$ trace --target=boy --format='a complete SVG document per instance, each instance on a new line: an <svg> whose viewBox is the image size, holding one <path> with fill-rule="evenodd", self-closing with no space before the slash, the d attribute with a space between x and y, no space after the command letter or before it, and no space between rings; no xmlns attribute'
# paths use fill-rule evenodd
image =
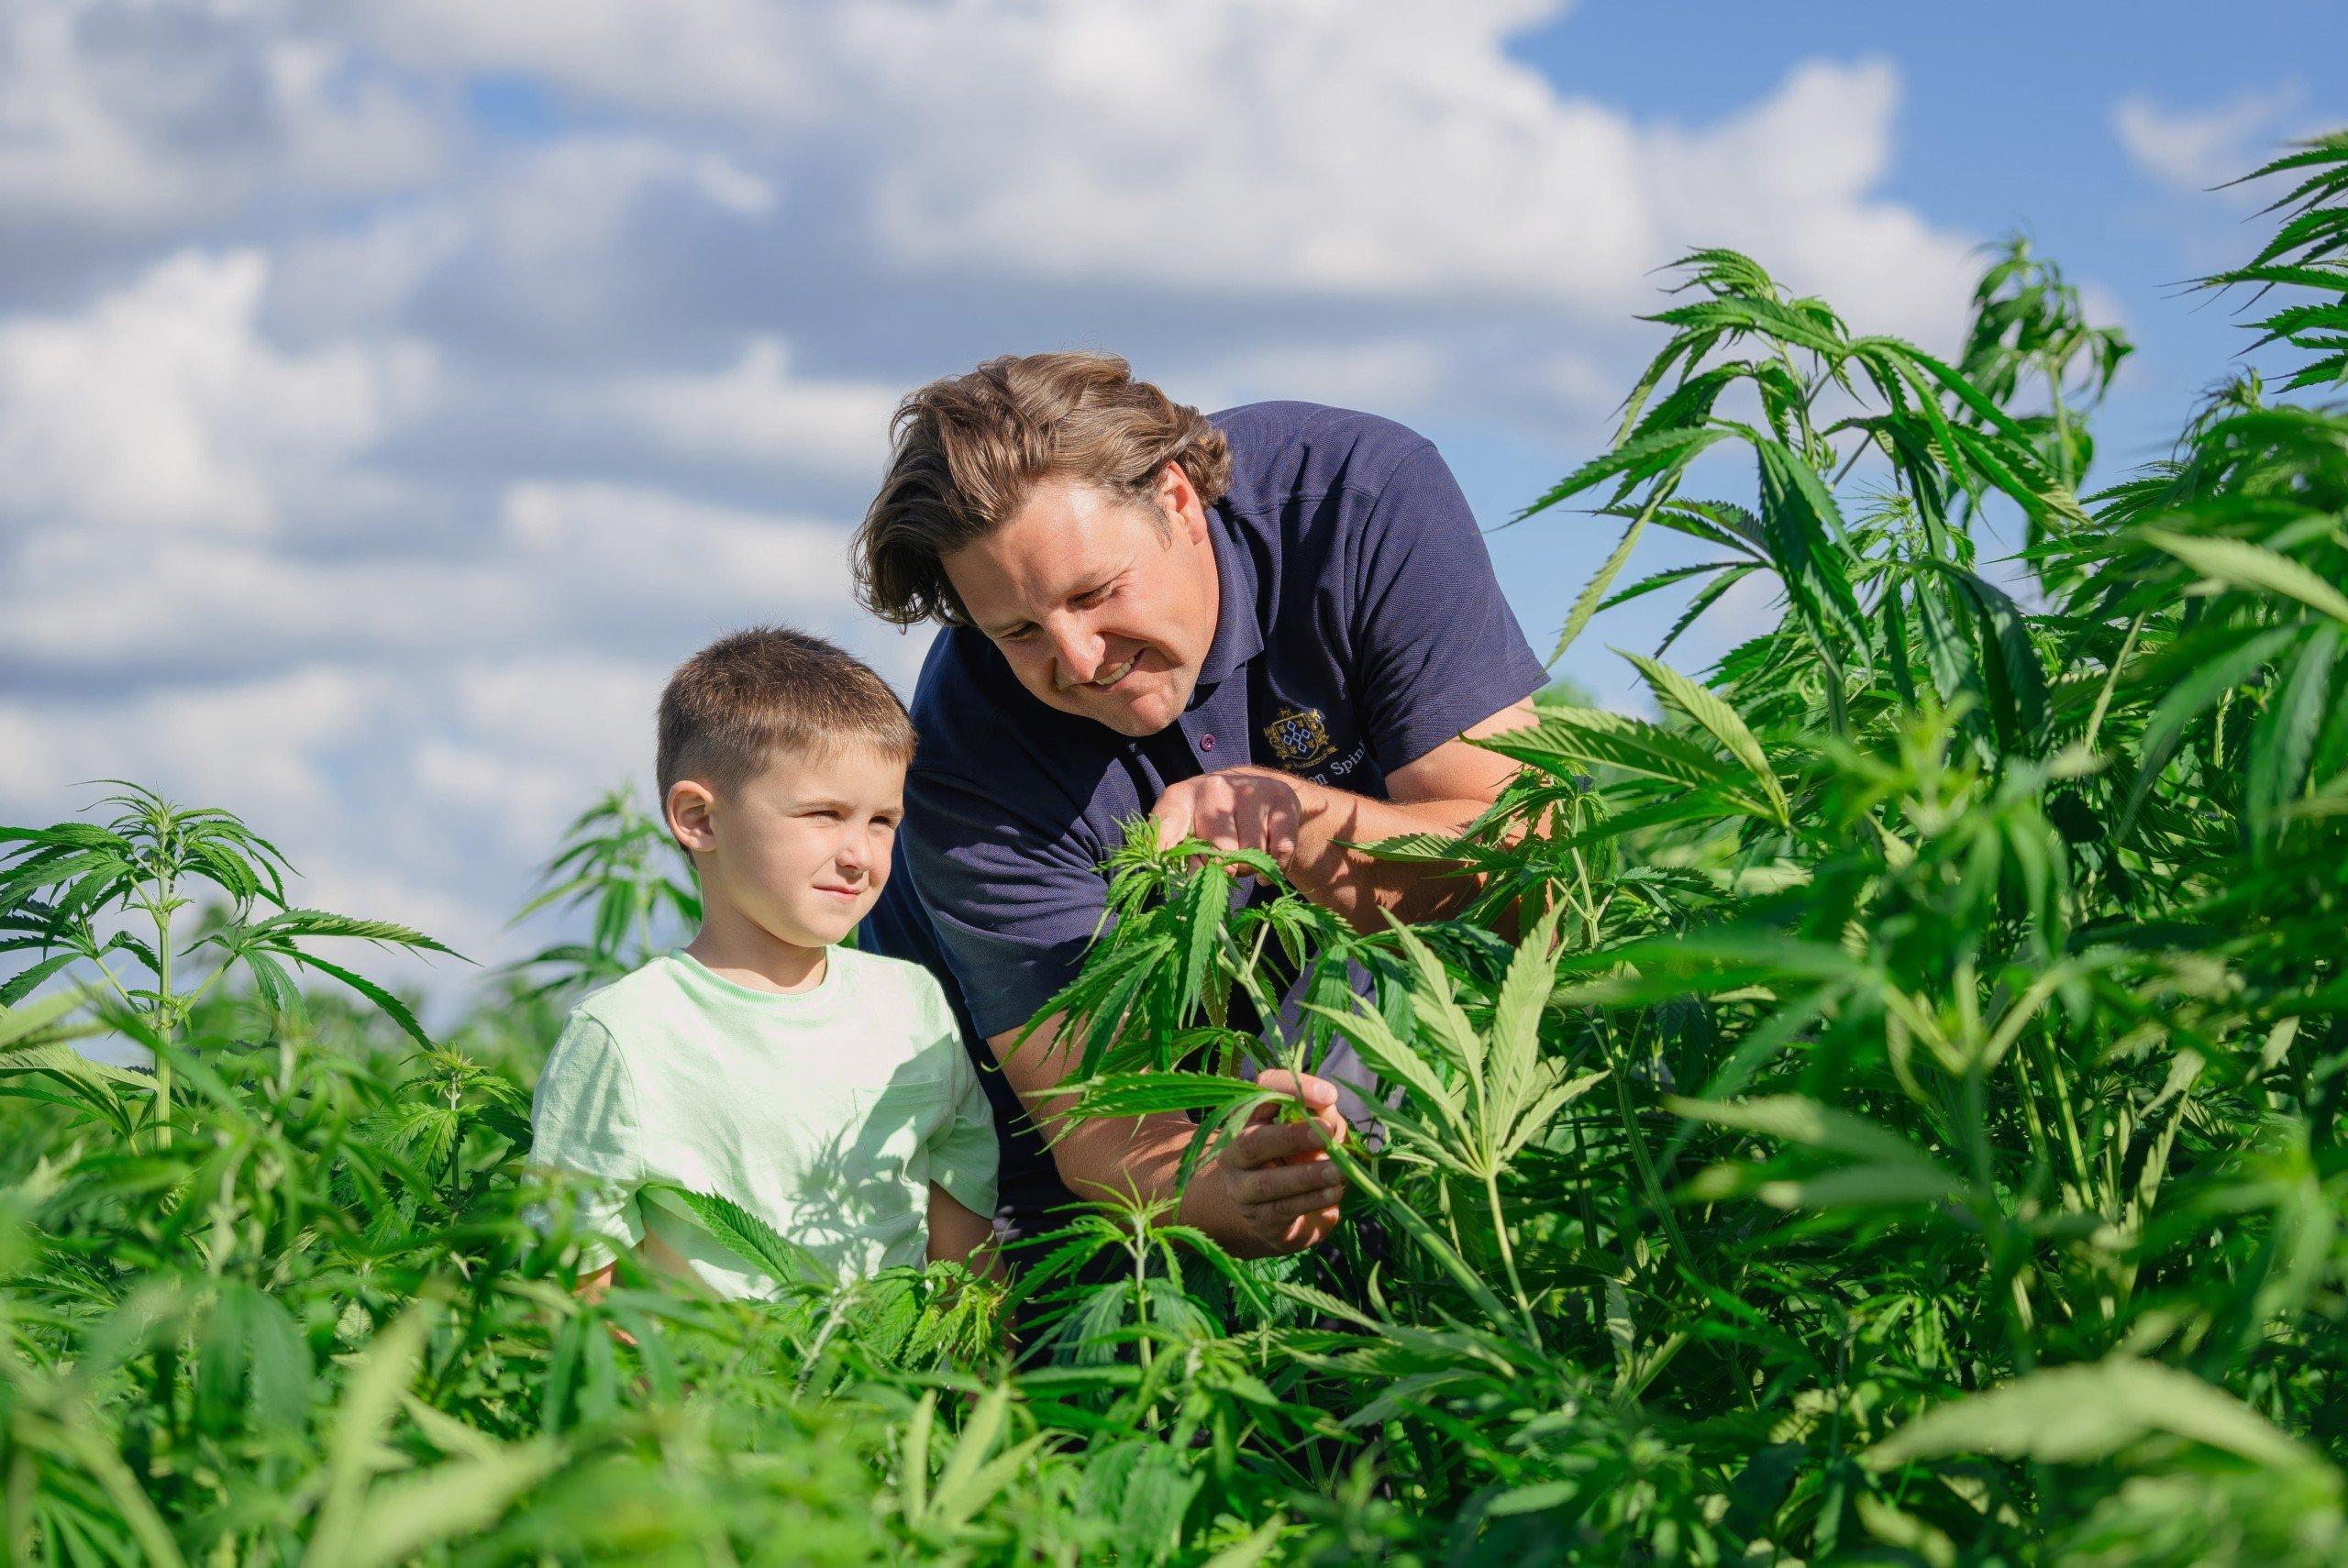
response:
<svg viewBox="0 0 2348 1568"><path fill-rule="evenodd" d="M914 734L902 703L872 670L826 642L789 630L759 627L717 641L677 669L659 701L657 775L667 828L692 858L704 900L701 927L688 945L588 996L571 1014L543 1070L534 1099L535 1162L592 1177L603 1189L581 1204L583 1293L601 1295L625 1246L654 1268L692 1275L725 1297L771 1296L781 1283L717 1241L665 1187L724 1197L754 1213L840 1278L947 1257L991 1271L996 1151L988 1104L937 981L917 965L840 947L887 881Z"/></svg>

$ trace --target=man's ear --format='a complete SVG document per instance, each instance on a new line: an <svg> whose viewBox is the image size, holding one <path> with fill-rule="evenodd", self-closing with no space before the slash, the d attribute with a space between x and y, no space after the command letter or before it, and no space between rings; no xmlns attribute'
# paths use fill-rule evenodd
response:
<svg viewBox="0 0 2348 1568"><path fill-rule="evenodd" d="M709 816L714 799L708 787L697 780L683 778L671 784L663 803L666 824L673 838L689 852L707 852L714 847L714 838Z"/></svg>
<svg viewBox="0 0 2348 1568"><path fill-rule="evenodd" d="M1202 504L1195 488L1179 463L1169 461L1161 469L1156 498L1163 514L1173 520L1179 532L1193 545L1205 543L1208 536Z"/></svg>

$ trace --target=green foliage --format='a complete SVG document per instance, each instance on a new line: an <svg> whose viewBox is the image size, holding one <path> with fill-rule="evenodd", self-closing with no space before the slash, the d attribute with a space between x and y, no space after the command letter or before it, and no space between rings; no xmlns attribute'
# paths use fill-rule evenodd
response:
<svg viewBox="0 0 2348 1568"><path fill-rule="evenodd" d="M1992 259L1954 366L1788 295L1752 260L1725 249L1684 261L1668 337L1627 401L1619 437L1531 513L1585 496L1623 529L1564 630L1571 644L1600 613L1666 590L1689 594L1675 630L1714 612L1722 591L1766 575L1783 595L1778 621L1701 677L1626 655L1656 701L1650 720L1564 698L1487 748L1523 766L1499 802L1456 837L1415 834L1374 853L1464 878L1448 919L1357 933L1283 886L1262 857L1203 854L1144 829L1112 859L1113 908L1082 973L1056 1003L1079 1046L1075 1116L1191 1112L1206 1149L1268 1104L1238 1070L1299 1064L1342 1035L1386 1092L1377 1129L1338 1150L1350 1222L1314 1255L1235 1262L1168 1205L1137 1197L1065 1217L1009 1296L945 1264L835 1287L753 1218L707 1195L664 1192L777 1281L772 1300L718 1302L625 1261L592 1303L559 1182L527 1168L527 1085L562 1001L665 945L694 916L690 883L656 823L609 796L566 834L535 908L587 923L431 1044L400 999L317 955L333 938L431 944L399 928L303 911L287 900L282 856L232 818L125 794L113 821L0 832L0 1532L13 1559L78 1562L2320 1562L2348 1557L2348 409L2276 400L2246 375L2195 414L2168 459L2084 500L2089 419L2127 346L2020 242ZM2289 181L2276 238L2214 286L2254 290L2262 346L2298 355L2283 395L2338 386L2348 138L2304 146L2260 172ZM1616 586L1647 528L1688 533L1720 558ZM1751 493L1683 494L1700 452L1749 454ZM153 1077L80 1055L101 1032L152 1055ZM1301 1022L1260 1041L1234 1021L1294 994Z"/></svg>
<svg viewBox="0 0 2348 1568"><path fill-rule="evenodd" d="M700 921L701 902L689 859L659 818L640 807L631 788L624 786L608 791L569 824L543 875L544 888L514 916L515 924L547 909L590 915L584 938L553 944L521 962L518 970L541 976L528 995L553 996L615 980L689 936Z"/></svg>

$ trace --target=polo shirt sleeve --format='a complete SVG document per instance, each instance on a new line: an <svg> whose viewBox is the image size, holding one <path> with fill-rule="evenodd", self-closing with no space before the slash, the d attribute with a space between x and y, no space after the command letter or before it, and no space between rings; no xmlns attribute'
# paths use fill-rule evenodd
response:
<svg viewBox="0 0 2348 1568"><path fill-rule="evenodd" d="M606 1025L585 1013L573 1011L546 1060L534 1094L532 1165L568 1175L573 1203L571 1231L581 1240L580 1271L591 1274L643 1240L645 1229L637 1194L647 1174L634 1087L625 1059Z"/></svg>
<svg viewBox="0 0 2348 1568"><path fill-rule="evenodd" d="M1075 977L1106 908L1107 882L1096 866L1101 852L1075 823L1058 826L1022 808L1021 801L982 792L949 774L916 767L907 779L907 820L900 839L947 963L982 1039L1021 1027Z"/></svg>
<svg viewBox="0 0 2348 1568"><path fill-rule="evenodd" d="M1357 654L1355 701L1379 767L1389 776L1489 716L1540 690L1549 679L1501 592L1483 536L1450 469L1432 444L1422 443L1399 463L1363 519L1352 560L1352 636Z"/></svg>

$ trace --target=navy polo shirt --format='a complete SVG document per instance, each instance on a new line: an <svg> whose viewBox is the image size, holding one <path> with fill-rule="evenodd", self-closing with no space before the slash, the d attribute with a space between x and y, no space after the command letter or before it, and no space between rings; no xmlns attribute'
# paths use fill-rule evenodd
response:
<svg viewBox="0 0 2348 1568"><path fill-rule="evenodd" d="M1108 881L1098 867L1122 841L1121 822L1148 811L1172 782L1248 762L1383 800L1389 775L1544 686L1547 675L1501 595L1486 546L1456 482L1432 443L1386 418L1288 401L1247 405L1210 416L1229 440L1234 469L1230 491L1206 512L1220 581L1219 623L1187 712L1160 734L1134 739L1035 700L981 632L953 626L936 636L919 679L911 712L921 741L909 774L894 873L863 930L866 947L922 963L939 977L982 1067L994 1066L985 1038L1021 1026L1074 977L1102 915ZM1045 1210L1069 1201L1035 1130L999 1072L984 1072L1002 1150L1002 1194L1013 1231L1028 1231Z"/></svg>

